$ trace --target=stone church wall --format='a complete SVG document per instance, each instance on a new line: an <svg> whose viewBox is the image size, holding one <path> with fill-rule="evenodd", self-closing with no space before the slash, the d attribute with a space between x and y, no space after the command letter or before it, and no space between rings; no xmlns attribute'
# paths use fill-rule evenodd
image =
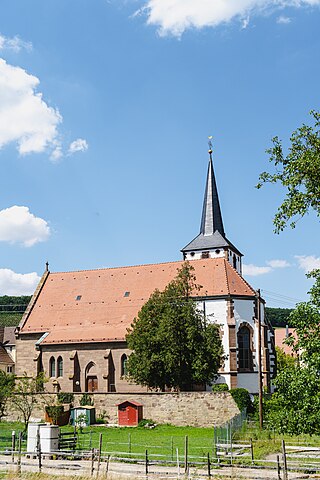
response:
<svg viewBox="0 0 320 480"><path fill-rule="evenodd" d="M143 405L143 418L151 419L157 423L169 423L178 426L191 426L202 427L219 426L232 419L235 415L239 414L239 410L230 393L226 392L217 393L207 392L184 392L182 393L161 393L121 394L117 393L113 394L97 393L93 394L94 403L97 417L104 410L109 417L108 423L113 424L118 424L117 409L117 404L127 400L138 402ZM38 420L43 419L45 401L39 395L39 404L33 413L32 418ZM75 406L78 406L82 394L75 394ZM6 419L8 420L17 419L17 415L12 412ZM47 403L52 403L54 396L51 394L47 394Z"/></svg>

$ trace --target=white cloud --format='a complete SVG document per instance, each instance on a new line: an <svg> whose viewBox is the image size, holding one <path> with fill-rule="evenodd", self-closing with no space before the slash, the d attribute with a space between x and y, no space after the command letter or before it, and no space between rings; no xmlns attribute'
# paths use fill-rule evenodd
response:
<svg viewBox="0 0 320 480"><path fill-rule="evenodd" d="M295 256L295 257L298 261L299 268L303 269L306 273L307 273L314 269L319 269L320 267L320 257L316 257L313 255L308 255L310 256L304 255L300 255L302 256Z"/></svg>
<svg viewBox="0 0 320 480"><path fill-rule="evenodd" d="M0 34L0 50L11 50L17 53L24 49L28 51L32 50L32 44L31 42L27 42L23 40L18 36L13 37L11 38L3 36L5 35Z"/></svg>
<svg viewBox="0 0 320 480"><path fill-rule="evenodd" d="M136 14L147 14L147 23L158 27L160 36L169 34L180 37L186 29L193 28L200 29L206 27L214 27L231 21L236 19L242 21L252 15L256 15L268 11L272 11L276 8L311 6L316 6L320 5L320 0L195 0L148 0Z"/></svg>
<svg viewBox="0 0 320 480"><path fill-rule="evenodd" d="M68 150L68 153L71 154L78 152L85 151L88 149L88 144L86 140L84 139L78 138L71 143Z"/></svg>
<svg viewBox="0 0 320 480"><path fill-rule="evenodd" d="M43 99L41 93L37 92L37 88L39 84L39 79L27 73L24 69L7 64L5 60L0 59L0 148L12 142L16 143L20 154L49 151L56 148L59 143L57 126L62 122L62 118L58 110L48 106Z"/></svg>
<svg viewBox="0 0 320 480"><path fill-rule="evenodd" d="M270 266L258 266L251 264L247 264L249 265L244 264L243 267L243 273L244 275L253 276L257 276L269 273L273 270L272 269Z"/></svg>
<svg viewBox="0 0 320 480"><path fill-rule="evenodd" d="M268 265L273 268L285 268L290 266L290 262L289 264L286 260L275 259L266 262L267 264Z"/></svg>
<svg viewBox="0 0 320 480"><path fill-rule="evenodd" d="M285 16L282 15L278 17L276 21L277 21L278 24L287 24L291 23L291 18L286 16Z"/></svg>
<svg viewBox="0 0 320 480"><path fill-rule="evenodd" d="M242 24L241 27L242 29L246 29L248 26L250 21L250 17L248 16L242 20Z"/></svg>
<svg viewBox="0 0 320 480"><path fill-rule="evenodd" d="M30 212L28 207L22 206L13 206L11 207L0 211L0 241L12 243L20 243L26 247L30 247L39 242L46 241L50 235L50 229L48 223L41 218L35 216Z"/></svg>
<svg viewBox="0 0 320 480"><path fill-rule="evenodd" d="M36 272L25 274L19 274L9 269L0 269L0 291L2 295L11 295L15 296L24 295L29 295L33 293L40 279Z"/></svg>

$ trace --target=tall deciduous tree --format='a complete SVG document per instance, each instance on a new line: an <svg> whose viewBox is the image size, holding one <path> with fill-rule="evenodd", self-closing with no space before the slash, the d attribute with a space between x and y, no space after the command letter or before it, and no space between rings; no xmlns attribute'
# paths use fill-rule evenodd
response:
<svg viewBox="0 0 320 480"><path fill-rule="evenodd" d="M195 301L192 297L200 287L196 285L192 267L187 261L178 272L177 277L167 285L164 291L156 290L140 311L128 331L127 338L128 346L133 351L128 360L128 374L136 383L153 388L172 388L180 390L192 390L194 384L210 383L215 379L222 360L223 351L219 333L219 326L204 317L204 312L200 312Z"/></svg>
<svg viewBox="0 0 320 480"><path fill-rule="evenodd" d="M256 187L260 189L264 183L277 183L282 185L286 190L286 195L274 218L275 233L278 233L284 229L291 220L290 227L295 227L297 221L300 217L305 215L309 210L314 210L319 217L320 214L320 112L312 111L310 113L314 121L314 126L303 125L291 134L289 152L286 156L281 141L277 136L273 138L273 147L266 151L270 156L270 161L275 165L275 173L264 172L259 176L260 181Z"/></svg>

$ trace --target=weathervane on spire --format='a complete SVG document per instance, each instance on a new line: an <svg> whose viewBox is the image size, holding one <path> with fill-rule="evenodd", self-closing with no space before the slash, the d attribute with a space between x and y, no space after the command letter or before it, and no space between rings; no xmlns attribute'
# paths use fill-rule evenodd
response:
<svg viewBox="0 0 320 480"><path fill-rule="evenodd" d="M210 158L211 158L213 150L212 139L213 138L210 134L210 136L208 136L208 142L209 148L208 152L210 156Z"/></svg>

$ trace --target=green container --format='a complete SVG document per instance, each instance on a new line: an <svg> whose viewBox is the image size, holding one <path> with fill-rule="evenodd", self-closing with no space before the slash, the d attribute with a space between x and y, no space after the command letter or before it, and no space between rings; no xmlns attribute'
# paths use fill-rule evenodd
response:
<svg viewBox="0 0 320 480"><path fill-rule="evenodd" d="M95 407L91 406L83 406L79 407L71 408L70 421L71 425L79 425L79 421L83 427L91 425L96 423L95 412Z"/></svg>

